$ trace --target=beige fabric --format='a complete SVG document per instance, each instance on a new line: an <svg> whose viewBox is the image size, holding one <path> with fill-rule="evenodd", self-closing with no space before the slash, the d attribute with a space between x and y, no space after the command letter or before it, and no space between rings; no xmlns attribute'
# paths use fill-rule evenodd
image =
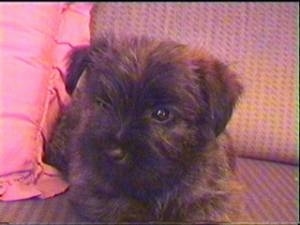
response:
<svg viewBox="0 0 300 225"><path fill-rule="evenodd" d="M98 3L92 13L94 20L90 25L92 32L92 39L99 33L111 30L120 35L130 34L145 35L161 38L170 38L190 45L204 48L229 65L240 75L240 79L246 89L244 95L229 126L229 130L235 142L235 146L242 155L276 160L288 162L296 162L296 109L297 105L296 98L297 56L297 17L299 8L297 3Z"/></svg>

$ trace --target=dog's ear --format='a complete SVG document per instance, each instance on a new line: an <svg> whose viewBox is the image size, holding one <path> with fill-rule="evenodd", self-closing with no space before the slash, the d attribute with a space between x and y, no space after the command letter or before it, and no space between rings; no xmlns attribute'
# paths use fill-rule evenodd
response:
<svg viewBox="0 0 300 225"><path fill-rule="evenodd" d="M65 81L67 93L72 94L76 86L79 79L83 73L90 61L89 56L89 47L90 46L86 45L84 46L76 47L69 53L68 58L69 56L69 61L67 69L66 79Z"/></svg>
<svg viewBox="0 0 300 225"><path fill-rule="evenodd" d="M199 78L199 85L208 107L207 111L209 115L215 135L216 136L223 132L227 124L230 119L235 105L238 99L241 94L243 89L241 84L237 80L236 74L229 69L228 66L215 59L211 57L198 57L193 59L190 63L192 66L192 70L196 73Z"/></svg>

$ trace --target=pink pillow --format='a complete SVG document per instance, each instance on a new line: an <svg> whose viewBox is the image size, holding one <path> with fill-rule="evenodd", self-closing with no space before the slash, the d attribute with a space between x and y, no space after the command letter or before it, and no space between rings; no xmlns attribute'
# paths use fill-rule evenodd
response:
<svg viewBox="0 0 300 225"><path fill-rule="evenodd" d="M73 4L65 3L39 4L9 3L0 5L0 128L0 201L24 199L34 197L47 198L63 192L67 189L68 185L60 176L59 172L54 168L42 162L43 148L44 142L48 139L61 108L68 103L70 97L66 94L64 85L65 57L67 52L71 49L70 45L86 44L89 40L88 22L91 4L87 3Z"/></svg>

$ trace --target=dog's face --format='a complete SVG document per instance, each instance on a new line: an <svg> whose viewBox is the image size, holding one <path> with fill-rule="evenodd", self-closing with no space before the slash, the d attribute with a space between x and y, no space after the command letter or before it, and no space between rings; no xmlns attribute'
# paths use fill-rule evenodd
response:
<svg viewBox="0 0 300 225"><path fill-rule="evenodd" d="M82 163L89 166L95 177L103 177L116 187L129 194L140 197L146 194L159 192L165 188L172 187L184 176L200 153L205 150L209 142L213 141L222 132L231 116L232 110L241 91L241 87L225 65L209 57L190 51L186 46L171 42L159 42L142 38L135 38L123 40L100 38L96 43L79 49L73 53L68 73L67 88L71 94L83 70L87 69L80 88L80 94L74 96L74 104L81 104L81 115L78 125L81 146L77 146Z"/></svg>

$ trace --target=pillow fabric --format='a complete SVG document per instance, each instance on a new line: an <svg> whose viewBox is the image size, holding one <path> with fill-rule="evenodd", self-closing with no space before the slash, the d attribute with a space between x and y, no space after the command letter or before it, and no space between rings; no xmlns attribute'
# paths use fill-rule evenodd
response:
<svg viewBox="0 0 300 225"><path fill-rule="evenodd" d="M0 135L0 200L5 201L23 199L34 197L47 198L63 192L67 189L68 185L61 177L58 170L42 162L44 142L48 140L56 120L61 110L69 101L69 97L66 93L64 85L65 57L71 46L89 43L88 27L90 4L86 3L74 4L64 3L36 4L30 3L7 3L0 5Z"/></svg>

